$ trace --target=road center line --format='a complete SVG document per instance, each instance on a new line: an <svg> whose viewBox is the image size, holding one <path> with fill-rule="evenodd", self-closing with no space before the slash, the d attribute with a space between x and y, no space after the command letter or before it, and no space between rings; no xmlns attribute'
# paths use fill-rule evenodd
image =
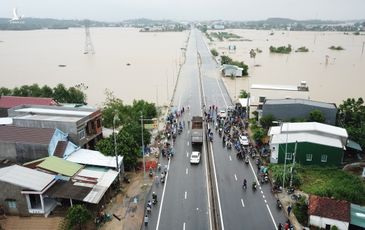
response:
<svg viewBox="0 0 365 230"><path fill-rule="evenodd" d="M183 230L185 230L185 227L186 223L184 221L183 226Z"/></svg>
<svg viewBox="0 0 365 230"><path fill-rule="evenodd" d="M188 174L188 168L186 168L186 174Z"/></svg>
<svg viewBox="0 0 365 230"><path fill-rule="evenodd" d="M184 196L186 200L187 198L187 191L185 191L185 195Z"/></svg>
<svg viewBox="0 0 365 230"><path fill-rule="evenodd" d="M189 142L187 142L187 146L189 146Z"/></svg>
<svg viewBox="0 0 365 230"><path fill-rule="evenodd" d="M188 158L189 157L189 153L187 151L186 153L186 157Z"/></svg>
<svg viewBox="0 0 365 230"><path fill-rule="evenodd" d="M245 206L243 200L244 199L241 199L241 203L244 208Z"/></svg>
<svg viewBox="0 0 365 230"><path fill-rule="evenodd" d="M234 176L236 181L237 181L237 177L235 173Z"/></svg>
<svg viewBox="0 0 365 230"><path fill-rule="evenodd" d="M232 161L232 157L230 155L229 157L230 161Z"/></svg>

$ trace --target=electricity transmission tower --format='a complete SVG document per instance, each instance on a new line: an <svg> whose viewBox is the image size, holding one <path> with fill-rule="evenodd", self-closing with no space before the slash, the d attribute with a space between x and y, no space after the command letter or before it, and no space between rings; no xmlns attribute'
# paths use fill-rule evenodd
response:
<svg viewBox="0 0 365 230"><path fill-rule="evenodd" d="M87 20L84 21L85 27L85 45L84 54L95 54L94 48L91 40L89 25L89 21Z"/></svg>

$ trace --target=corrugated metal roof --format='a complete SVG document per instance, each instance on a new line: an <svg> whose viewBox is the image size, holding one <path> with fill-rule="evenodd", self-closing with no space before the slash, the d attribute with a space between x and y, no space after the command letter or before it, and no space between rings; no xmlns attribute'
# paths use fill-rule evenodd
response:
<svg viewBox="0 0 365 230"><path fill-rule="evenodd" d="M346 129L321 123L315 122L296 122L292 123L283 123L282 126L281 131L282 133L291 132L305 132L314 131L337 136L347 138L348 136Z"/></svg>
<svg viewBox="0 0 365 230"><path fill-rule="evenodd" d="M95 204L99 203L99 202L104 195L107 190L113 182L118 175L118 172L113 170L109 170L100 178L98 178L98 183L93 187L91 191L84 199L85 202L93 203Z"/></svg>
<svg viewBox="0 0 365 230"><path fill-rule="evenodd" d="M355 204L351 204L351 219L350 223L353 225L355 225L360 227L365 228L365 208L364 206L360 206Z"/></svg>
<svg viewBox="0 0 365 230"><path fill-rule="evenodd" d="M32 190L37 191L41 191L54 180L55 176L53 175L42 172L24 167L16 165L13 165L8 167L2 168L0 170L0 181L2 181L22 187Z"/></svg>
<svg viewBox="0 0 365 230"><path fill-rule="evenodd" d="M271 144L282 144L286 143L305 142L314 143L322 145L335 147L340 148L342 149L343 147L341 140L339 138L322 135L318 134L308 133L289 133L287 134L277 134L273 135L271 140Z"/></svg>
<svg viewBox="0 0 365 230"><path fill-rule="evenodd" d="M80 149L70 154L66 159L66 160L77 163L85 165L90 165L106 167L112 168L116 168L116 157L106 156L101 153L100 152L86 149ZM123 160L123 156L119 156L118 159L118 165L122 164Z"/></svg>
<svg viewBox="0 0 365 230"><path fill-rule="evenodd" d="M20 105L28 104L33 105L57 105L57 102L55 101L51 98L31 97L8 96L1 96L0 99L0 107L3 108L11 108Z"/></svg>
<svg viewBox="0 0 365 230"><path fill-rule="evenodd" d="M265 104L275 105L278 104L302 104L325 108L332 109L336 109L336 108L335 104L315 101L304 99L267 99L265 102Z"/></svg>
<svg viewBox="0 0 365 230"><path fill-rule="evenodd" d="M57 145L54 151L53 156L56 156L60 158L63 158L64 153L66 149L68 142L69 141L59 141L58 140Z"/></svg>
<svg viewBox="0 0 365 230"><path fill-rule="evenodd" d="M93 188L83 186L79 186L75 185L70 181L65 181L59 180L50 188L49 188L45 194L46 195L52 198L60 198L69 199L71 198L75 200L83 201L85 197L89 194L92 189Z"/></svg>
<svg viewBox="0 0 365 230"><path fill-rule="evenodd" d="M5 118L0 118L0 125L12 125L13 123L13 118L9 117L3 117Z"/></svg>
<svg viewBox="0 0 365 230"><path fill-rule="evenodd" d="M26 127L4 126L0 126L0 141L2 142L19 143L24 143L45 144L49 144L52 137L55 132L55 129L47 128L30 128Z"/></svg>
<svg viewBox="0 0 365 230"><path fill-rule="evenodd" d="M76 163L71 162L54 156L51 156L46 158L43 162L38 165L37 166L37 167L60 174L71 177L77 173L83 166Z"/></svg>
<svg viewBox="0 0 365 230"><path fill-rule="evenodd" d="M68 110L64 109L62 110L58 109L54 109L51 107L45 108L29 107L27 108L21 108L13 110L16 112L29 113L40 114L57 115L71 116L84 117L89 115L93 113L93 111L78 111L73 108L69 108Z"/></svg>

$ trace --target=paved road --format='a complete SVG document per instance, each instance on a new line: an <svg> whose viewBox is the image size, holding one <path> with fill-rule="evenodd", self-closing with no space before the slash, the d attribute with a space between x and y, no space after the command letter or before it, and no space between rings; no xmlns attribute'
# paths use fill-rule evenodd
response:
<svg viewBox="0 0 365 230"><path fill-rule="evenodd" d="M252 160L249 165L247 165L236 159L236 151L223 148L222 140L216 133L214 142L211 147L213 154L215 165L220 198L221 211L223 222L222 229L276 229L277 223L282 223L286 220L282 211L276 208L276 198L272 195L270 185L266 184L259 186L258 190L253 191L250 186L252 182L256 180L256 166ZM203 91L205 96L207 107L214 104L221 108L227 108L227 106L232 106L232 102L224 86L219 73L216 62L212 58L210 52L202 38L202 34L197 32L197 48L201 58L202 64L202 73ZM241 186L244 178L248 180L248 188L244 191Z"/></svg>
<svg viewBox="0 0 365 230"><path fill-rule="evenodd" d="M196 30L191 32L186 53L186 62L182 67L173 102L173 106L180 109L189 105L190 110L185 112L180 120L185 121L186 126L182 134L178 136L175 143L173 143L176 153L174 157L169 162L164 158L162 162L169 165L169 173L164 187L161 183L158 187L155 184L153 191L157 192L160 202L158 206L153 208L152 213L149 219L148 229L158 229L162 230L181 229L210 229L209 213L206 170L206 158L205 151L203 151L201 161L199 165L190 165L190 155L192 150L190 132L187 125L192 116L202 115L201 104L199 72L197 61L197 55L195 34ZM201 147L194 146L194 150L202 151Z"/></svg>
<svg viewBox="0 0 365 230"><path fill-rule="evenodd" d="M209 194L207 186L207 178L206 151L202 148L202 162L198 165L189 165L190 154L193 149L190 143L190 134L187 127L174 143L176 155L169 162L162 158L162 164L170 165L166 185L154 185L153 189L158 195L160 203L153 209L149 219L149 226L145 229L211 229ZM235 150L229 151L223 148L221 139L216 135L213 143L208 145L211 150L215 166L218 189L218 211L220 218L222 229L275 229L278 222L284 222L285 217L282 211L276 208L276 200L271 193L268 183L258 187L257 191L252 191L250 185L245 192L241 187L243 178L248 179L248 186L256 179L255 174L256 168L252 167L253 161L248 166L235 158ZM202 34L197 29L192 29L186 53L186 62L182 67L173 102L174 107L179 109L183 106L190 105L190 110L185 113L182 118L186 125L193 115L201 115L202 102L208 105L216 105L220 108L225 108L233 104L221 80L217 65L212 58L208 49L202 38ZM202 86L203 89L201 93L199 73L201 73ZM201 101L201 95L203 95L203 102ZM201 71L198 69L201 64Z"/></svg>

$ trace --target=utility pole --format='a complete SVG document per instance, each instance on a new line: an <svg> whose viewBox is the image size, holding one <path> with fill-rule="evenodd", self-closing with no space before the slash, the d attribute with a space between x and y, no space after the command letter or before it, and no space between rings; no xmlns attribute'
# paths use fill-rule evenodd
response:
<svg viewBox="0 0 365 230"><path fill-rule="evenodd" d="M284 164L283 179L283 184L282 186L284 192L285 185L285 181L286 165L287 154L288 140L288 127L289 123L285 124L287 125L286 136L286 144L284 158ZM283 126L283 123L282 124ZM281 128L282 130L282 127Z"/></svg>
<svg viewBox="0 0 365 230"><path fill-rule="evenodd" d="M362 47L362 55L364 51L365 42L363 42Z"/></svg>
<svg viewBox="0 0 365 230"><path fill-rule="evenodd" d="M89 20L86 20L84 21L85 25L85 45L84 54L95 54L94 47L91 40L89 25Z"/></svg>
<svg viewBox="0 0 365 230"><path fill-rule="evenodd" d="M296 140L295 147L293 155L293 163L291 169L291 176L290 183L290 187L292 187L293 176L293 172L295 164L295 160L297 148L297 142Z"/></svg>

